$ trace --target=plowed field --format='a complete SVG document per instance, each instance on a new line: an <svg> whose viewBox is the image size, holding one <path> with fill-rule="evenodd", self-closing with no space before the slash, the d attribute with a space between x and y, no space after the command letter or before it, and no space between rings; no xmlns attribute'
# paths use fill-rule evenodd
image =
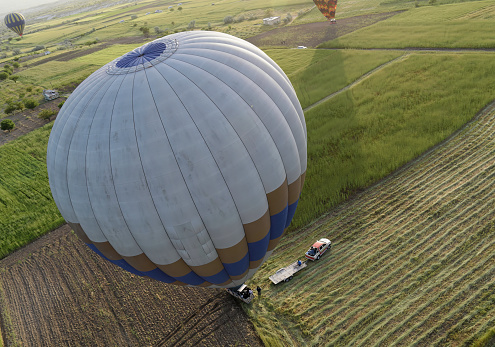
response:
<svg viewBox="0 0 495 347"><path fill-rule="evenodd" d="M64 226L0 261L0 323L5 346L52 346L65 345L100 346L179 346L229 346L233 345L262 346L260 341L244 313L232 297L223 290L172 286L132 275L105 261L91 251L71 232L69 227Z"/></svg>

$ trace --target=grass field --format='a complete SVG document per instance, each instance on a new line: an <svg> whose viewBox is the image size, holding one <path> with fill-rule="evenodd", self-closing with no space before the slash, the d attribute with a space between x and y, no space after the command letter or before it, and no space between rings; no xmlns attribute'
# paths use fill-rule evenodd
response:
<svg viewBox="0 0 495 347"><path fill-rule="evenodd" d="M285 237L272 256L248 284L252 286L261 285L264 289L261 297L251 306L244 306L267 346L318 346L322 345L343 346L435 346L492 345L495 307L493 279L495 275L495 226L493 222L494 188L492 183L495 172L493 131L495 126L493 109L444 145L327 214L304 229ZM329 237L333 243L332 250L297 274L291 282L273 286L267 278L278 269L302 257L310 245L320 237Z"/></svg>
<svg viewBox="0 0 495 347"><path fill-rule="evenodd" d="M302 107L305 108L329 95L350 84L361 76L379 66L403 54L402 52L395 51L360 51L356 50L336 51L314 50L307 49L303 50L291 50L289 55L287 49L273 49L265 51L269 56L276 61L279 65L287 74L295 88L297 94Z"/></svg>
<svg viewBox="0 0 495 347"><path fill-rule="evenodd" d="M46 169L46 147L51 126L50 124L19 139L0 147L0 162L2 162L0 169L0 258L4 257L11 252L28 243L63 223L64 221L54 203L50 191Z"/></svg>
<svg viewBox="0 0 495 347"><path fill-rule="evenodd" d="M495 40L493 33L495 29L495 4L491 1L474 1L465 3L415 8L369 27L357 31L321 45L318 47L327 48L391 48L424 47L475 48L495 48Z"/></svg>

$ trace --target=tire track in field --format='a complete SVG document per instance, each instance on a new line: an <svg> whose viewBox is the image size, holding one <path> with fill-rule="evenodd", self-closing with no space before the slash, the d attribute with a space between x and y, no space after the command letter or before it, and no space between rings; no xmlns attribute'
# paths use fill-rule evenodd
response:
<svg viewBox="0 0 495 347"><path fill-rule="evenodd" d="M495 100L477 114L470 123L440 144L398 170L393 174L339 206L317 221L304 232L289 236L281 245L280 252L295 253L294 246L328 235L334 243L331 253L309 267L304 276L300 276L288 286L276 288L276 296L271 297L276 308L284 304L278 298L297 296L297 300L289 300L286 309L301 320L301 331L307 330L315 343L324 336L325 343L337 346L389 346L414 345L423 346L465 344L480 336L494 325L495 300L493 295L495 275L495 187L493 183L495 176Z"/></svg>
<svg viewBox="0 0 495 347"><path fill-rule="evenodd" d="M371 70L360 77L350 84L335 92L316 102L310 105L303 109L304 112L306 112L330 99L351 88L381 69L394 63L405 59L411 54L407 52L404 54L375 68L375 69Z"/></svg>

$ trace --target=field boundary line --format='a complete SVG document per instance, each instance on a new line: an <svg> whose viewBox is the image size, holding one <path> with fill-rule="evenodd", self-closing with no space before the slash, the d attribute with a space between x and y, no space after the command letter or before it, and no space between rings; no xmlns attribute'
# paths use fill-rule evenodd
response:
<svg viewBox="0 0 495 347"><path fill-rule="evenodd" d="M306 112L317 106L322 103L332 98L349 89L358 84L371 75L387 66L400 60L406 59L412 52L405 52L404 54L385 63L380 65L364 74L350 84L335 92L312 104L303 109L303 112Z"/></svg>

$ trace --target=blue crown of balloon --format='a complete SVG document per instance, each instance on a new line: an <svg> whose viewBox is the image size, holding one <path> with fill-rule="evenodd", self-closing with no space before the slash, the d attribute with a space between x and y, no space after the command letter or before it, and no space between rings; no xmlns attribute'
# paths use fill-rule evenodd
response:
<svg viewBox="0 0 495 347"><path fill-rule="evenodd" d="M157 58L164 52L167 47L165 43L160 42L158 43L153 43L138 48L130 52L121 58L116 64L117 67L122 68L126 68L140 65L153 60Z"/></svg>

